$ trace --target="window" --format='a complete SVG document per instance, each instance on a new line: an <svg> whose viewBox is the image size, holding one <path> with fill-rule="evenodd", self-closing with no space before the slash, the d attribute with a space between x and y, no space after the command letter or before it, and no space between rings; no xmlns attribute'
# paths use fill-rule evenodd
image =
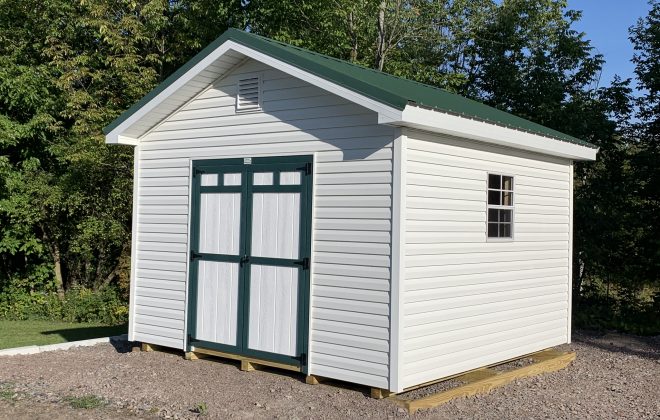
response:
<svg viewBox="0 0 660 420"><path fill-rule="evenodd" d="M488 208L488 225L487 234L488 238L513 238L513 204L514 200L513 183L513 177L509 176L494 174L488 174L488 194L487 198Z"/></svg>
<svg viewBox="0 0 660 420"><path fill-rule="evenodd" d="M258 76L238 80L236 103L236 110L240 112L251 111L257 111L261 109L261 98L260 100L261 86L260 79Z"/></svg>

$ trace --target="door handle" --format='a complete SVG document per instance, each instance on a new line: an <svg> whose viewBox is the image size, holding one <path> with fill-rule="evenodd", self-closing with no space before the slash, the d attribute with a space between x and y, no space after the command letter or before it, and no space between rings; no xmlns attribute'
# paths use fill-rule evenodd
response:
<svg viewBox="0 0 660 420"><path fill-rule="evenodd" d="M239 262L240 266L242 266L248 263L249 261L249 256L245 255L243 256L242 256Z"/></svg>

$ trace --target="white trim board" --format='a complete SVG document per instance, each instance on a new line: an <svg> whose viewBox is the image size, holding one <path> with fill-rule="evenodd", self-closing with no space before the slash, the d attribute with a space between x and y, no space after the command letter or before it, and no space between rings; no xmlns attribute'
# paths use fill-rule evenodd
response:
<svg viewBox="0 0 660 420"><path fill-rule="evenodd" d="M444 134L471 139L487 143L524 150L565 158L579 160L595 160L598 150L584 146L498 125L419 107L407 105L402 113L402 120L390 123L415 128L425 131Z"/></svg>
<svg viewBox="0 0 660 420"><path fill-rule="evenodd" d="M403 309L405 270L405 231L406 209L406 178L407 138L403 129L399 129L395 135L392 172L392 208L391 259L390 314L390 349L389 390L395 392L403 392L402 362L401 357L402 353Z"/></svg>

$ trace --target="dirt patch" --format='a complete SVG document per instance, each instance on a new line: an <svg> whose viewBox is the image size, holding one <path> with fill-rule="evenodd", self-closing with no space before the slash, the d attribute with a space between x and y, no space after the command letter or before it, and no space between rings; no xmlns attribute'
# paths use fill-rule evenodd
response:
<svg viewBox="0 0 660 420"><path fill-rule="evenodd" d="M113 418L131 416L141 418L322 418L327 419L408 417L407 413L389 400L374 400L369 397L368 389L332 382L315 386L306 385L301 375L269 370L248 372L239 371L237 363L208 359L185 361L180 353L130 352L130 346L115 343L40 354L0 358L0 385L9 386L22 396L17 400L0 397L0 418ZM577 358L566 370L519 381L485 395L455 400L435 409L420 411L413 417L424 418L657 418L660 411L660 351L658 338L649 339L615 334L603 335L577 333L573 344L562 346L558 349L577 351ZM86 401L89 396L105 401L102 407L74 408L66 401Z"/></svg>

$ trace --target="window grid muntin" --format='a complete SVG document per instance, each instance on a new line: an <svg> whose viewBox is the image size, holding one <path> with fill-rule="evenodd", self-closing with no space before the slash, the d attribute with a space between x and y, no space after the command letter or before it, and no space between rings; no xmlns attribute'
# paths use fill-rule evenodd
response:
<svg viewBox="0 0 660 420"><path fill-rule="evenodd" d="M487 207L486 233L487 239L513 239L515 188L514 177L510 175L487 173L487 193L486 197ZM496 211L497 217L495 221L491 221L491 209ZM491 198L497 197L497 204L491 204ZM496 236L491 236L493 227L496 231ZM502 220L503 216L508 214L508 220ZM508 181L509 185L505 187L505 179ZM503 204L506 200L510 204ZM508 200L504 199L508 196Z"/></svg>

